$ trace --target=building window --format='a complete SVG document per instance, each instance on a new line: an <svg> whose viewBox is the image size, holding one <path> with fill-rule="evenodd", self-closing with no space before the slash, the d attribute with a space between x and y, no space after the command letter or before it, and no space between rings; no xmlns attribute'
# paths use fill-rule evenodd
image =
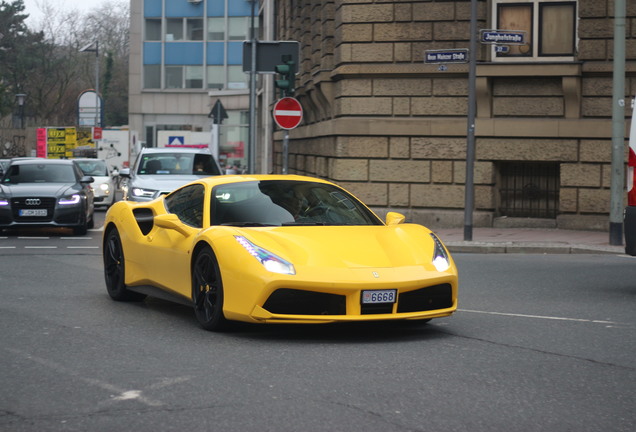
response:
<svg viewBox="0 0 636 432"><path fill-rule="evenodd" d="M184 40L193 41L199 41L203 40L203 19L199 18L168 18L166 21L166 41L180 41Z"/></svg>
<svg viewBox="0 0 636 432"><path fill-rule="evenodd" d="M172 89L183 88L183 66L166 66L165 71L165 89Z"/></svg>
<svg viewBox="0 0 636 432"><path fill-rule="evenodd" d="M501 162L499 166L499 199L498 216L517 217L548 218L556 218L558 211L560 181L559 168L559 163L511 162Z"/></svg>
<svg viewBox="0 0 636 432"><path fill-rule="evenodd" d="M143 75L144 83L144 88L161 88L161 65L156 65L152 64L150 65L144 65L144 77Z"/></svg>
<svg viewBox="0 0 636 432"><path fill-rule="evenodd" d="M219 66L207 66L207 87L211 89L216 89L221 90L225 85L225 69L223 65Z"/></svg>
<svg viewBox="0 0 636 432"><path fill-rule="evenodd" d="M221 40L221 41L225 39L225 18L221 17L216 17L212 18L208 18L207 39L211 41L217 41Z"/></svg>
<svg viewBox="0 0 636 432"><path fill-rule="evenodd" d="M242 65L229 65L228 68L228 89L247 89L247 82L249 75L242 71Z"/></svg>
<svg viewBox="0 0 636 432"><path fill-rule="evenodd" d="M146 19L145 24L145 41L161 41L161 19Z"/></svg>
<svg viewBox="0 0 636 432"><path fill-rule="evenodd" d="M166 36L165 41L180 41L184 39L183 28L183 18L170 18L166 20Z"/></svg>
<svg viewBox="0 0 636 432"><path fill-rule="evenodd" d="M203 88L203 66L185 66L185 88L195 88L199 89Z"/></svg>
<svg viewBox="0 0 636 432"><path fill-rule="evenodd" d="M186 19L186 39L192 41L203 41L203 19L195 19L189 18L191 19Z"/></svg>
<svg viewBox="0 0 636 432"><path fill-rule="evenodd" d="M228 20L228 40L245 40L249 39L250 27L250 21L251 21L249 17L230 17Z"/></svg>
<svg viewBox="0 0 636 432"><path fill-rule="evenodd" d="M198 89L203 88L203 67L196 65L183 66L181 65L171 65L165 67L165 88L170 89L188 88L191 89L197 88Z"/></svg>
<svg viewBox="0 0 636 432"><path fill-rule="evenodd" d="M534 0L523 2L516 0L497 0L493 2L494 10L494 16L493 20L498 30L511 30L524 31L526 36L524 45L509 45L507 52L496 52L493 46L493 51L497 60L513 61L516 59L520 61L535 60L554 60L558 58L564 60L573 60L576 48L576 1Z"/></svg>

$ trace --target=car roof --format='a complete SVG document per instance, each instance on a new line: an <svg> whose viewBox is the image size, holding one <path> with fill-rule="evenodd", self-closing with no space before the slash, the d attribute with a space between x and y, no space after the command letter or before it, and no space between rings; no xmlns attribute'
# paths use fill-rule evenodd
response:
<svg viewBox="0 0 636 432"><path fill-rule="evenodd" d="M149 148L144 148L141 150L141 154L150 153L194 153L201 154L199 153L207 154L211 154L208 148L203 148L179 147L151 147Z"/></svg>
<svg viewBox="0 0 636 432"><path fill-rule="evenodd" d="M326 180L315 177L296 175L270 174L258 174L254 175L225 175L205 177L198 181L214 185L237 183L255 181L267 181L269 180L311 182L330 184L337 185L327 180Z"/></svg>
<svg viewBox="0 0 636 432"><path fill-rule="evenodd" d="M34 158L15 158L11 160L11 165L21 165L37 163L38 164L49 164L68 165L72 165L74 160L66 159L56 159Z"/></svg>

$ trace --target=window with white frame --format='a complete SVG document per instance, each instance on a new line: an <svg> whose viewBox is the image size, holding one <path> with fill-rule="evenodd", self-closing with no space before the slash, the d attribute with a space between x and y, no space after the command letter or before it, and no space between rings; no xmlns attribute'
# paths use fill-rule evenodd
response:
<svg viewBox="0 0 636 432"><path fill-rule="evenodd" d="M493 4L493 22L497 30L525 31L525 40L523 45L509 45L504 50L493 48L493 58L497 61L527 61L531 60L544 61L573 60L576 51L577 35L577 1L549 0L494 0Z"/></svg>

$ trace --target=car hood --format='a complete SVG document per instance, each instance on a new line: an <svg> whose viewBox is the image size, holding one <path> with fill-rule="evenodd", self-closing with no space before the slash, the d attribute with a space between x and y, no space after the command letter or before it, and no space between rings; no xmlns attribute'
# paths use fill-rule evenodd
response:
<svg viewBox="0 0 636 432"><path fill-rule="evenodd" d="M268 229L237 229L237 235L242 235L255 244L289 261L298 266L354 268L377 268L430 265L435 246L429 230L421 225L409 224L402 224L395 226L345 226L279 227Z"/></svg>
<svg viewBox="0 0 636 432"><path fill-rule="evenodd" d="M47 197L45 196L56 197L62 196L79 191L79 187L73 184L63 183L28 183L8 184L4 184L0 185L0 192L9 197L17 196L26 197Z"/></svg>
<svg viewBox="0 0 636 432"><path fill-rule="evenodd" d="M192 181L200 179L200 176L192 175L166 175L150 176L144 175L146 176L137 176L132 179L130 187L136 187L153 190L157 190L166 192L170 192Z"/></svg>

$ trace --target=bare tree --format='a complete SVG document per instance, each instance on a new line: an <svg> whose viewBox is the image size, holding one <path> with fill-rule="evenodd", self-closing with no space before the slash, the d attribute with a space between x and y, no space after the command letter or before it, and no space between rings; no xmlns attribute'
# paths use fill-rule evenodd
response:
<svg viewBox="0 0 636 432"><path fill-rule="evenodd" d="M41 39L23 43L22 55L30 61L19 79L21 91L27 94L27 115L40 125L74 125L77 120L77 99L83 91L95 88L95 56L79 51L84 46L95 41L99 42L98 68L99 72L99 92L104 100L105 118L108 126L127 124L128 72L128 59L129 3L124 0L108 0L86 14L76 10L62 10L43 0L37 4L45 17L34 25L38 30L31 35L38 35ZM14 0L14 3L22 4L22 0ZM0 87L4 77L0 75Z"/></svg>

